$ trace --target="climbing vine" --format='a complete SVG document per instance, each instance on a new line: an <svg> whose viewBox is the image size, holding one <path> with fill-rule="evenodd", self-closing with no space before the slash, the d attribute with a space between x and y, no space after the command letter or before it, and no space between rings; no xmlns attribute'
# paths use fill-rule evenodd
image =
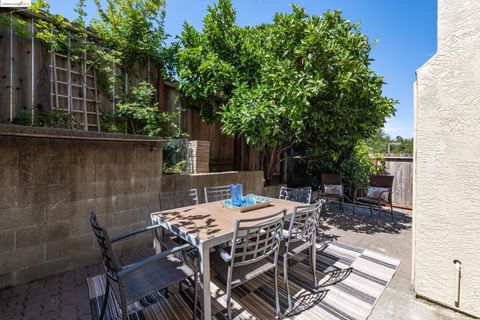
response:
<svg viewBox="0 0 480 320"><path fill-rule="evenodd" d="M76 19L69 21L60 15L50 13L50 6L46 0L37 0L32 4L31 11L38 15L42 15L42 19L35 19L35 31L33 36L47 44L50 52L68 53L72 64L82 64L82 73L88 73L91 68L95 68L99 90L111 99L120 102L116 113L103 115L110 122L102 128L112 131L118 131L123 128L123 132L156 135L177 135L178 131L173 123L179 112L168 115L162 115L152 107L156 88L148 86L149 99L140 99L132 93L145 92L147 85L141 83L135 87L130 85L132 78L141 78L136 72L147 64L153 68L162 66L165 54L164 43L166 37L164 32L165 0L95 0L99 18L93 19L87 25L87 14L85 8L85 0L77 0L75 7ZM11 26L18 35L32 36L31 31L25 26L26 22L20 15L10 12L0 14L0 24ZM121 125L126 121L132 123L139 119L124 119L129 116L118 108L135 104L137 114L144 114L145 120L137 122L135 127ZM139 128L136 126L148 123L148 128ZM164 130L169 126L175 130ZM82 76L82 82L86 78Z"/></svg>

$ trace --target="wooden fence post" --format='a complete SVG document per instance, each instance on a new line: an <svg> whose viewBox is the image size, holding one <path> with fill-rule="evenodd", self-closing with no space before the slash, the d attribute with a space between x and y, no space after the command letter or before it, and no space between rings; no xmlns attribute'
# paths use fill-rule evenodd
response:
<svg viewBox="0 0 480 320"><path fill-rule="evenodd" d="M13 15L11 11L10 13L10 79L9 106L9 122L12 123L13 121Z"/></svg>
<svg viewBox="0 0 480 320"><path fill-rule="evenodd" d="M157 88L158 100L159 106L159 110L162 112L166 112L168 111L166 107L165 100L165 84L163 76L163 65L159 65L157 68L158 75Z"/></svg>
<svg viewBox="0 0 480 320"><path fill-rule="evenodd" d="M35 120L34 122L35 114L35 39L34 32L35 32L34 25L35 20L32 16L31 21L31 73L31 124L33 127Z"/></svg>

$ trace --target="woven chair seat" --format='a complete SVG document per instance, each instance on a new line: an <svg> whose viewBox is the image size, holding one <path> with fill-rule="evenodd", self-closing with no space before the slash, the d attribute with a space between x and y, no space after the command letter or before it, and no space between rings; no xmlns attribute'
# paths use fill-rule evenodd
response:
<svg viewBox="0 0 480 320"><path fill-rule="evenodd" d="M231 286L234 287L241 284L274 268L275 266L273 260L267 259L262 259L262 260L243 266L236 266L233 270ZM231 262L226 262L215 252L211 254L211 266L216 272L218 276L223 282L227 283L228 269Z"/></svg>
<svg viewBox="0 0 480 320"><path fill-rule="evenodd" d="M149 264L140 269L128 274L126 274L124 279L126 299L128 304L136 301L146 296L170 286L194 275L194 271L187 266L179 259L175 255L171 255L166 258L158 262ZM113 286L115 291L117 286Z"/></svg>

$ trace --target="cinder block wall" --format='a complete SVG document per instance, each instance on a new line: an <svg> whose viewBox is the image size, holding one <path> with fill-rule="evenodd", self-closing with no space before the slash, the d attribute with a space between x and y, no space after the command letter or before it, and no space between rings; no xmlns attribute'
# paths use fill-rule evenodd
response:
<svg viewBox="0 0 480 320"><path fill-rule="evenodd" d="M263 171L162 176L162 143L153 143L147 139L133 142L122 142L95 140L70 140L42 137L8 137L0 135L0 288L27 282L69 270L102 262L89 222L90 211L95 210L101 224L107 227L111 236L137 229L150 224L150 213L159 210L159 192L198 188L200 201L204 202L203 187L236 183L244 183L245 192L263 194ZM54 136L58 134L94 138L111 135L92 133L72 133L62 130L8 126L0 126L0 130L7 131L13 130L20 134L32 134ZM114 245L120 256L152 245L152 234L148 233Z"/></svg>
<svg viewBox="0 0 480 320"><path fill-rule="evenodd" d="M197 189L200 203L205 203L204 188L207 187L228 185L232 183L243 183L243 194L252 193L259 195L263 195L264 175L263 171L242 171L240 172L234 171L226 172L200 174L178 175L164 175L162 178L161 188L163 192L186 190L193 188Z"/></svg>
<svg viewBox="0 0 480 320"><path fill-rule="evenodd" d="M91 210L97 211L100 223L107 227L112 235L132 230L150 223L150 213L159 209L158 194L161 188L162 148L159 142L155 150L150 150L150 142L118 142L9 137L0 136L0 287L22 283L72 269L100 262L100 255L88 221ZM152 240L147 236L138 236L115 247L122 254L150 245Z"/></svg>

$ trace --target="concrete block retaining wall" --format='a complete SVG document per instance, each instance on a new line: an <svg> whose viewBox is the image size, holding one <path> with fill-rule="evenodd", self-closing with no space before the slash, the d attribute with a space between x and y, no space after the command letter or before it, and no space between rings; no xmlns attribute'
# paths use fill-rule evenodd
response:
<svg viewBox="0 0 480 320"><path fill-rule="evenodd" d="M197 188L200 203L205 203L204 187L213 186L219 186L228 185L232 183L243 183L243 194L252 193L259 195L263 195L264 190L263 186L264 184L263 171L244 171L240 172L236 171L230 171L228 172L211 173L201 174L177 175L164 175L162 178L162 191L167 192L185 190L193 188Z"/></svg>
<svg viewBox="0 0 480 320"><path fill-rule="evenodd" d="M108 134L79 132L77 137L66 138L71 132L61 130L37 128L26 128L11 135L5 134L5 127L9 130L14 126L0 126L0 288L27 282L80 267L100 263L100 254L89 223L90 212L95 209L101 224L107 227L111 235L127 232L150 224L150 213L159 210L159 191L170 191L198 187L201 201L203 201L203 187L209 185L222 185L234 182L243 182L248 192L263 193L263 175L262 171L169 176L162 176L162 153L161 142L144 137L130 140L117 139ZM114 246L119 254L126 254L152 244L151 234L138 236Z"/></svg>

